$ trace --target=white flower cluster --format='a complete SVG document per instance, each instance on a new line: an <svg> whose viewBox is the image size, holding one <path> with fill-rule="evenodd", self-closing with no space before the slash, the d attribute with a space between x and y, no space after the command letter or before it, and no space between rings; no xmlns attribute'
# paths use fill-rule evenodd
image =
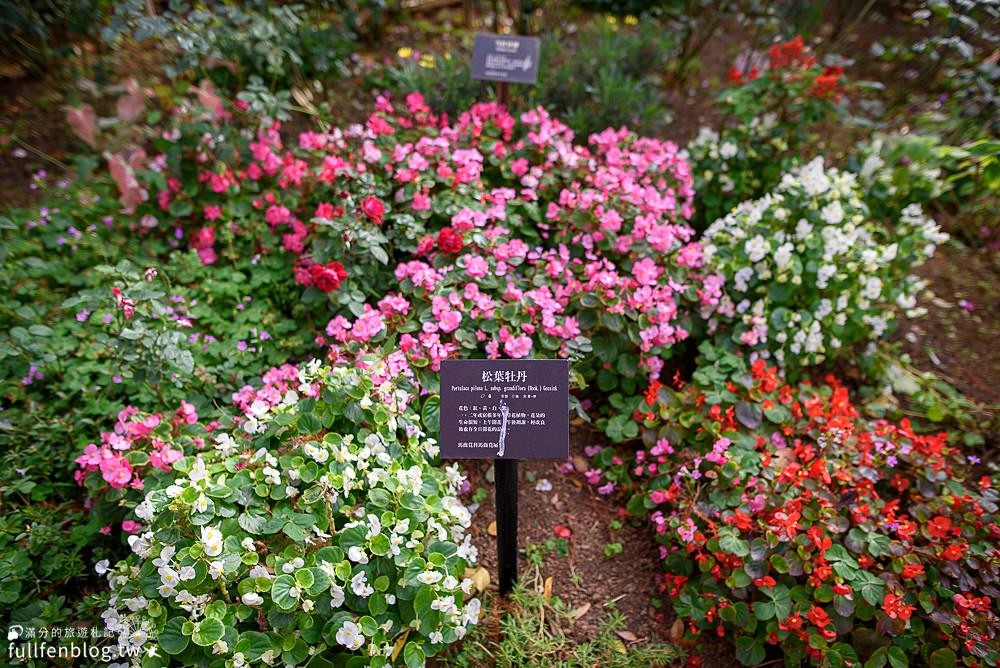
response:
<svg viewBox="0 0 1000 668"><path fill-rule="evenodd" d="M927 202L940 196L948 186L943 177L942 165L946 159L946 147L941 146L936 137L916 134L877 134L870 142L859 147L858 178L870 207L877 210L873 213L897 215L908 204Z"/></svg>
<svg viewBox="0 0 1000 668"><path fill-rule="evenodd" d="M150 489L135 511L148 530L129 539L134 556L112 568L102 562L112 593L103 616L108 628L118 634L120 644L191 660L192 651L225 658L227 667L304 664L317 651L362 653L389 658L401 633L427 653L464 636L469 625L477 623L480 607L465 571L478 554L466 532L472 515L456 496L465 480L457 466L439 470L427 458L438 449L420 428L418 416L403 403L395 406L369 400L387 388L376 388L367 372L354 368L325 368L316 363L302 368L302 384L318 384L339 403L300 399L292 390L279 405L257 407L239 430L217 435L214 446L175 464L176 476L166 486ZM327 633L309 633L302 616Z"/></svg>
<svg viewBox="0 0 1000 668"><path fill-rule="evenodd" d="M870 220L854 174L825 167L820 157L784 175L775 191L759 199L740 204L730 214L714 222L704 233L704 250L707 269L727 277L726 294L717 306L704 310L713 329L728 322L734 326L734 337L741 343L758 349L758 355L773 354L779 363L801 365L817 363L846 345L883 336L899 308L910 318L921 314L915 298L922 285L908 272L934 253L935 247L948 238L915 204L904 208L892 232Z"/></svg>
<svg viewBox="0 0 1000 668"><path fill-rule="evenodd" d="M781 138L770 136L777 122L776 114L767 114L726 132L723 137L714 129L707 127L701 127L697 135L687 146L683 154L690 163L701 168L693 175L701 189L714 180L718 180L718 189L724 193L731 193L736 187L735 178L742 178L738 172L743 162L755 156L747 155L748 147L759 146L762 142L771 141L777 142L776 148L783 151L786 147Z"/></svg>

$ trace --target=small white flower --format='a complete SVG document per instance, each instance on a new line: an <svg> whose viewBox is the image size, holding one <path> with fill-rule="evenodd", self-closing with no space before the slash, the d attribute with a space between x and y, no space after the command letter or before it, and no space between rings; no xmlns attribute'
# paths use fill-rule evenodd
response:
<svg viewBox="0 0 1000 668"><path fill-rule="evenodd" d="M359 627L354 622L346 621L336 634L336 639L338 643L351 650L357 650L364 644L365 639Z"/></svg>
<svg viewBox="0 0 1000 668"><path fill-rule="evenodd" d="M431 570L426 570L416 576L416 579L422 583L430 585L438 582L444 577L441 573Z"/></svg>
<svg viewBox="0 0 1000 668"><path fill-rule="evenodd" d="M263 599L261 595L255 592L248 592L242 596L243 603L249 606L257 606L262 605Z"/></svg>
<svg viewBox="0 0 1000 668"><path fill-rule="evenodd" d="M751 262L756 263L761 261L767 254L769 250L769 246L766 240L762 236L758 235L745 242L744 250Z"/></svg>

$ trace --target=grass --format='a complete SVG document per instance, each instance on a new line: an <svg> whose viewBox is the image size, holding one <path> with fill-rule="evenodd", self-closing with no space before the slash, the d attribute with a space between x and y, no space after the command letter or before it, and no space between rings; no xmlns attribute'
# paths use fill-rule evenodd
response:
<svg viewBox="0 0 1000 668"><path fill-rule="evenodd" d="M575 614L557 597L546 595L546 588L537 566L532 576L523 578L506 602L494 599L483 606L497 615L480 621L456 650L440 658L442 665L473 668L484 666L512 667L539 666L558 668L619 668L667 666L675 663L683 657L683 652L673 645L657 640L626 643L622 638L635 638L625 630L627 623L623 614L610 605L606 605L607 615L600 623L598 633L588 641L582 643L571 636L570 630L576 620Z"/></svg>

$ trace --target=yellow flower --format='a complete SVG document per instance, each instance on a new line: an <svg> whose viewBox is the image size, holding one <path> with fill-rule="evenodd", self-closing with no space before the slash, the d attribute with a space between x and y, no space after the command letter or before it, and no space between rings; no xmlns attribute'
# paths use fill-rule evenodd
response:
<svg viewBox="0 0 1000 668"><path fill-rule="evenodd" d="M637 25L639 21L637 17L633 15L628 15L624 17L624 24L632 26Z"/></svg>
<svg viewBox="0 0 1000 668"><path fill-rule="evenodd" d="M412 57L413 53L413 49L409 47L400 47L397 51L397 56L403 59L408 59Z"/></svg>
<svg viewBox="0 0 1000 668"><path fill-rule="evenodd" d="M426 69L433 69L435 66L435 60L433 56L429 54L426 54L420 57L419 66Z"/></svg>
<svg viewBox="0 0 1000 668"><path fill-rule="evenodd" d="M617 19L615 16L611 15L607 15L606 18L607 23L611 25L615 25L617 23Z"/></svg>

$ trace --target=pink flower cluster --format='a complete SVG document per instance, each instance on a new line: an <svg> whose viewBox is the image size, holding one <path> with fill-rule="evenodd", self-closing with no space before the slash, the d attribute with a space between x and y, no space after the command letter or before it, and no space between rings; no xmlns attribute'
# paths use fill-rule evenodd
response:
<svg viewBox="0 0 1000 668"><path fill-rule="evenodd" d="M82 454L75 460L79 466L74 475L77 482L82 485L89 474L98 472L105 483L116 489L128 488L141 490L143 486L141 475L145 466L134 466L128 459L129 452L140 451L148 455L148 466L166 471L183 456L183 448L176 443L179 429L184 426L197 424L198 416L194 406L184 401L168 423L160 413L149 414L141 413L136 407L128 406L120 411L112 431L102 433L100 444L88 444ZM196 447L202 447L205 441L199 436L195 436L191 440ZM210 431L215 425L210 425L205 431Z"/></svg>

